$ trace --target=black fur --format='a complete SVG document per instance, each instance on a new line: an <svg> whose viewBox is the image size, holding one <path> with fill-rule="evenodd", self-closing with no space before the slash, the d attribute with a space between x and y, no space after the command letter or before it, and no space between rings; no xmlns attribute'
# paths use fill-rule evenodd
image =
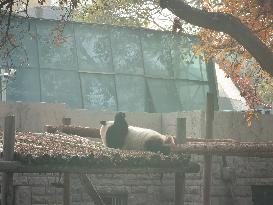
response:
<svg viewBox="0 0 273 205"><path fill-rule="evenodd" d="M153 152L160 152L167 155L168 154L170 154L170 147L166 145L164 145L164 143L162 139L158 138L152 138L148 140L144 143L144 150L150 151Z"/></svg>
<svg viewBox="0 0 273 205"><path fill-rule="evenodd" d="M108 128L107 132L106 133L106 146L107 146L111 148L117 148L122 149L122 148L124 145L126 136L128 133L128 125L125 119L125 113L120 112L115 115L115 117L114 124Z"/></svg>

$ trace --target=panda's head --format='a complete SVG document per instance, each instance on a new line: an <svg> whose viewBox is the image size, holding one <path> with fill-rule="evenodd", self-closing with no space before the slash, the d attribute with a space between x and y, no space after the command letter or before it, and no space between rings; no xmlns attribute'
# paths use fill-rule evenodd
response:
<svg viewBox="0 0 273 205"><path fill-rule="evenodd" d="M125 113L121 112L118 112L115 116L114 121L100 121L101 126L100 130L102 131L100 132L106 133L110 127L115 127L121 129L127 129L128 131L128 125L125 119Z"/></svg>
<svg viewBox="0 0 273 205"><path fill-rule="evenodd" d="M119 112L115 115L115 117L114 121L100 121L101 126L100 130L100 134L103 142L106 146L113 148L121 148L123 147L126 136L128 133L128 125L125 119L125 113Z"/></svg>
<svg viewBox="0 0 273 205"><path fill-rule="evenodd" d="M101 126L100 131L101 139L102 137L103 142L105 142L106 135L107 131L109 128L110 127L114 124L114 121L100 121Z"/></svg>

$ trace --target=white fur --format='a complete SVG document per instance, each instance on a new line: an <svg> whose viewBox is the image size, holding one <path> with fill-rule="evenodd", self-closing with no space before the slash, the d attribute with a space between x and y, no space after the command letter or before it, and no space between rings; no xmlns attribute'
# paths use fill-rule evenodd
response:
<svg viewBox="0 0 273 205"><path fill-rule="evenodd" d="M144 150L144 145L147 140L154 138L161 138L164 142L167 141L167 137L153 130L149 129L132 126L129 126L128 129L128 133L125 139L125 142L123 147L122 148L122 149L131 150ZM100 131L101 137L104 144L105 146L106 144L106 133L108 129L112 124L113 126L114 121L107 121L106 124L101 126Z"/></svg>
<svg viewBox="0 0 273 205"><path fill-rule="evenodd" d="M128 133L126 137L125 143L123 148L125 149L132 150L142 150L144 149L144 145L147 140L154 138L161 138L164 142L166 139L166 137L155 131L150 129L143 128L131 126L129 126L128 129Z"/></svg>
<svg viewBox="0 0 273 205"><path fill-rule="evenodd" d="M106 125L102 125L100 129L100 134L103 144L106 145L106 133L109 127L114 124L114 121L106 121Z"/></svg>

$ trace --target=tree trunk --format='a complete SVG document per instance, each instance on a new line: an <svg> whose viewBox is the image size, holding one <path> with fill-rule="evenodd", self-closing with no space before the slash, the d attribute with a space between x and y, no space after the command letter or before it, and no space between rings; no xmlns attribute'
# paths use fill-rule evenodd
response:
<svg viewBox="0 0 273 205"><path fill-rule="evenodd" d="M218 12L210 12L194 8L188 5L182 0L160 0L160 7L168 9L175 15L189 23L197 26L209 29L220 32L223 32L229 35L233 38L247 50L256 60L260 65L264 71L268 72L273 77L273 54L272 50L268 47L245 25L237 18L229 14L222 13Z"/></svg>

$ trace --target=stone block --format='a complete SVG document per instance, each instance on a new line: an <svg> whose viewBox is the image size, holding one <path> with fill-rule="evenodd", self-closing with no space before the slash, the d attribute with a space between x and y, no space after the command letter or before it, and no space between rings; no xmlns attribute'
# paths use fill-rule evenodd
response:
<svg viewBox="0 0 273 205"><path fill-rule="evenodd" d="M249 205L253 204L252 198L250 197L236 197L237 204L242 205Z"/></svg>
<svg viewBox="0 0 273 205"><path fill-rule="evenodd" d="M45 195L46 193L45 189L46 190L45 186L32 186L32 194L35 195L39 196L40 195Z"/></svg>
<svg viewBox="0 0 273 205"><path fill-rule="evenodd" d="M185 188L185 192L186 194L190 194L195 195L193 194L200 195L201 195L201 186L197 186L193 185L194 186L186 186Z"/></svg>
<svg viewBox="0 0 273 205"><path fill-rule="evenodd" d="M228 197L232 196L230 194L229 188L224 184L222 185L215 185L211 187L211 196L214 197Z"/></svg>
<svg viewBox="0 0 273 205"><path fill-rule="evenodd" d="M202 199L200 194L187 194L186 192L185 197L185 202L202 202Z"/></svg>
<svg viewBox="0 0 273 205"><path fill-rule="evenodd" d="M159 189L159 195L160 201L174 201L175 193L175 187L173 186L161 186Z"/></svg>
<svg viewBox="0 0 273 205"><path fill-rule="evenodd" d="M28 177L22 176L23 175L18 176L17 174L17 176L15 175L13 179L14 183L14 185L28 185Z"/></svg>
<svg viewBox="0 0 273 205"><path fill-rule="evenodd" d="M147 193L148 189L147 186L131 186L131 192L135 194L140 193Z"/></svg>
<svg viewBox="0 0 273 205"><path fill-rule="evenodd" d="M15 205L30 205L31 203L31 187L29 186L16 186L14 187L15 193Z"/></svg>
<svg viewBox="0 0 273 205"><path fill-rule="evenodd" d="M229 205L233 204L232 198L230 197L221 197L217 196L219 197L211 197L211 205Z"/></svg>
<svg viewBox="0 0 273 205"><path fill-rule="evenodd" d="M199 186L203 185L203 180L195 179L190 179L185 181L187 182L185 183L187 187L188 186Z"/></svg>
<svg viewBox="0 0 273 205"><path fill-rule="evenodd" d="M29 177L28 179L29 185L48 185L48 181L47 177L42 177L44 176L38 177L34 176L36 177Z"/></svg>

